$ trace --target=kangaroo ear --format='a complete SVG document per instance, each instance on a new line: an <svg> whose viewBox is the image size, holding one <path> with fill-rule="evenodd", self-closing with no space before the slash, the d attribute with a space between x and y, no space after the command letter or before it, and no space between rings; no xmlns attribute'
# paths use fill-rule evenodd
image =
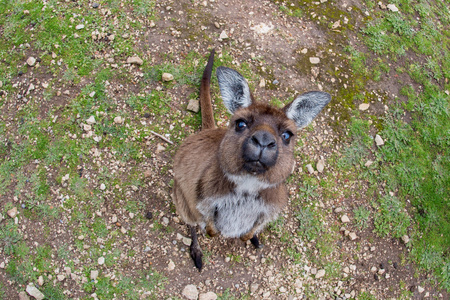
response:
<svg viewBox="0 0 450 300"><path fill-rule="evenodd" d="M316 91L313 91L302 94L289 104L285 106L283 110L288 118L294 121L299 129L300 129L308 125L330 101L331 97L328 93Z"/></svg>
<svg viewBox="0 0 450 300"><path fill-rule="evenodd" d="M252 102L251 94L247 83L245 79L241 74L234 70L226 67L217 67L216 73L223 101L225 105L229 112L233 114L237 109L250 106Z"/></svg>

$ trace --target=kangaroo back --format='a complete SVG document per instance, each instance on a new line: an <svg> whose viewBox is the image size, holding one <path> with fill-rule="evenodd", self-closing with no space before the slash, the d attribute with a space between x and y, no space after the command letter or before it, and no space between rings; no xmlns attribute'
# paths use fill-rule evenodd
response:
<svg viewBox="0 0 450 300"><path fill-rule="evenodd" d="M216 127L215 124L213 112L212 107L210 92L210 84L213 65L214 60L215 48L211 52L201 80L200 91L200 101L202 121L202 130L214 128Z"/></svg>

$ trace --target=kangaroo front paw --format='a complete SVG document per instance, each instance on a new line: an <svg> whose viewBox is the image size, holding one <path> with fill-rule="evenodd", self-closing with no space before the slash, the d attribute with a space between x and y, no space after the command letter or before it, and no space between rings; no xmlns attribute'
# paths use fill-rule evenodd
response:
<svg viewBox="0 0 450 300"><path fill-rule="evenodd" d="M260 242L257 236L256 237L256 233L250 240L252 244L253 244L256 249L260 249L263 248L264 245L260 243Z"/></svg>
<svg viewBox="0 0 450 300"><path fill-rule="evenodd" d="M193 244L191 244L190 249L190 254L192 259L193 259L195 266L199 271L200 272L202 268L202 257L203 255L201 249Z"/></svg>

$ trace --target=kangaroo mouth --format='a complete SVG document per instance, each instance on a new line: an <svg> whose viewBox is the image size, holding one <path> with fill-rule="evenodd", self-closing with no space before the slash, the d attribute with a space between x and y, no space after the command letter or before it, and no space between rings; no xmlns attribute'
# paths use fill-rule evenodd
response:
<svg viewBox="0 0 450 300"><path fill-rule="evenodd" d="M267 166L258 160L254 161L248 161L244 163L244 169L248 172L252 174L261 174L266 172L268 168Z"/></svg>

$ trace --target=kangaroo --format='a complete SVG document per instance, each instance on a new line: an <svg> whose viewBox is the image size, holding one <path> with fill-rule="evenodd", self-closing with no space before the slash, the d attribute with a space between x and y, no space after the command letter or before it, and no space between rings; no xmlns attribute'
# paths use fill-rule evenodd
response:
<svg viewBox="0 0 450 300"><path fill-rule="evenodd" d="M244 241L250 240L256 248L262 247L257 235L270 222L276 219L279 213L286 204L288 196L284 181L292 173L295 163L293 154L297 136L297 130L308 125L330 101L331 97L328 93L316 91L304 93L281 109L255 101L243 76L235 70L222 66L217 68L216 73L223 102L232 116L227 128L216 128L212 108L210 92L210 83L215 51L212 50L203 74L200 87L200 103L202 118L202 129L199 133L189 136L176 153L174 160L174 186L173 197L177 212L189 227L192 240L190 247L190 254L197 269L202 270L202 251L199 244L196 230L198 226L212 237L219 234L228 238L239 238Z"/></svg>

